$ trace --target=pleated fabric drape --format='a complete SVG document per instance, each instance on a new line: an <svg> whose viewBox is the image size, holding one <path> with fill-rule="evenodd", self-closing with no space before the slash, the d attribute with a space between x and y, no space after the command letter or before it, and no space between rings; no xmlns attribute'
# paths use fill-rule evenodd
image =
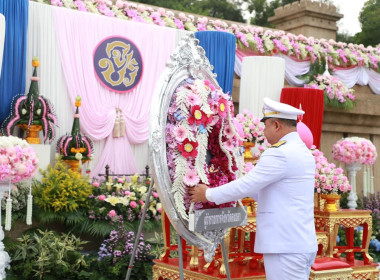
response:
<svg viewBox="0 0 380 280"><path fill-rule="evenodd" d="M324 97L324 91L319 89L301 88L283 88L281 93L281 97L280 102L285 103L297 108L301 105L302 109L305 113L302 120L304 124L308 126L313 135L314 140L314 144L319 150L320 146L323 119Z"/></svg>
<svg viewBox="0 0 380 280"><path fill-rule="evenodd" d="M206 51L206 55L210 62L214 67L213 72L217 74L216 80L217 80L224 93L230 92L228 93L232 95L232 89L234 74L235 55L236 43L236 39L234 35L230 33L218 31L201 31L195 33L195 37L199 40L199 45Z"/></svg>
<svg viewBox="0 0 380 280"><path fill-rule="evenodd" d="M26 59L27 37L28 15L29 0L14 0L10 1L0 1L0 13L5 16L5 34L4 47L0 85L0 125L10 113L10 106L14 96L25 93L25 73Z"/></svg>

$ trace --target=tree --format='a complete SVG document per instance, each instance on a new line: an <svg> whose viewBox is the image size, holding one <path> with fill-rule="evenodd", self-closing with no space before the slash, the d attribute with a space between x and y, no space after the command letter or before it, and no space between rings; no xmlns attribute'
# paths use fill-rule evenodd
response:
<svg viewBox="0 0 380 280"><path fill-rule="evenodd" d="M275 27L272 23L268 22L268 18L275 15L275 9L281 6L295 2L298 2L298 0L275 0L271 1L265 0L249 0L248 2L249 4L248 9L250 13L254 12L255 16L251 18L251 24L261 26L270 27L274 28Z"/></svg>
<svg viewBox="0 0 380 280"><path fill-rule="evenodd" d="M356 44L370 45L374 46L380 43L380 0L368 0L364 5L360 13L359 18L362 27L362 31L356 34L354 38Z"/></svg>
<svg viewBox="0 0 380 280"><path fill-rule="evenodd" d="M223 19L229 20L233 21L244 22L241 8L242 0L135 0L135 2L138 2L156 6L161 7L182 11L195 14L208 16Z"/></svg>

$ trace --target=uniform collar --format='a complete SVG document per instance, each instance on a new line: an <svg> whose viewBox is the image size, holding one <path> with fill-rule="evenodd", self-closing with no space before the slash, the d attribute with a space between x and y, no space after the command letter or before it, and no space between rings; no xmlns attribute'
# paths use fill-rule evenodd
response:
<svg viewBox="0 0 380 280"><path fill-rule="evenodd" d="M299 136L298 132L294 131L296 132L291 132L283 136L278 142L286 140L284 141L288 141L294 139L299 139Z"/></svg>

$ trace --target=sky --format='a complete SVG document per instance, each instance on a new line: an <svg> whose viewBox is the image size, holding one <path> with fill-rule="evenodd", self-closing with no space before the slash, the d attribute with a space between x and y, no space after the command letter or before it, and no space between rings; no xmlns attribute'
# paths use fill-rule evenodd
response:
<svg viewBox="0 0 380 280"><path fill-rule="evenodd" d="M339 13L343 14L345 16L341 20L337 22L337 25L340 33L347 33L350 35L355 35L356 33L361 31L360 23L358 19L360 11L361 11L364 4L367 0L329 0L339 9Z"/></svg>

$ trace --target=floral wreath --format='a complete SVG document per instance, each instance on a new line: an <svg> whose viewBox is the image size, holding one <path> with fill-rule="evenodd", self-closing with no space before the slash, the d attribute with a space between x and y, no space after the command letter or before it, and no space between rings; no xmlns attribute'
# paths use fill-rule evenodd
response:
<svg viewBox="0 0 380 280"><path fill-rule="evenodd" d="M168 113L168 121L166 127L167 160L169 168L169 172L172 182L172 191L177 209L183 218L187 220L191 205L188 193L188 189L195 186L199 183L203 183L212 188L222 185L236 179L240 174L243 164L239 149L239 144L242 140L236 132L233 120L233 103L230 96L224 93L207 80L194 79L188 79L180 84L173 95ZM218 206L213 202L195 203L194 209L220 208L229 207L235 204L234 202L222 204Z"/></svg>
<svg viewBox="0 0 380 280"><path fill-rule="evenodd" d="M333 146L332 150L334 159L346 164L351 164L357 162L361 164L372 165L375 163L377 156L377 152L376 148L370 140L364 138L358 137L346 137L348 138L343 138L337 141Z"/></svg>

